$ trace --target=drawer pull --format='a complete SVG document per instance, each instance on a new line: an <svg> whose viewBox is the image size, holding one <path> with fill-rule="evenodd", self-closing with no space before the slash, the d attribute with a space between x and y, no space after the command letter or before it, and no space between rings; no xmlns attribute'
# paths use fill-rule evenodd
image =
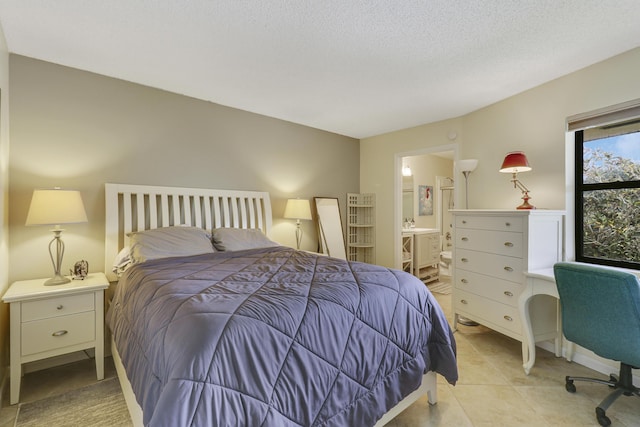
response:
<svg viewBox="0 0 640 427"><path fill-rule="evenodd" d="M466 224L468 222L466 220L462 220L462 224Z"/></svg>
<svg viewBox="0 0 640 427"><path fill-rule="evenodd" d="M504 316L503 316L505 320L509 321L513 321L513 318L510 316L506 315Z"/></svg>
<svg viewBox="0 0 640 427"><path fill-rule="evenodd" d="M506 222L505 225L506 227L510 227L511 225L511 223L510 222Z"/></svg>
<svg viewBox="0 0 640 427"><path fill-rule="evenodd" d="M459 301L463 304L467 304L469 303L465 300L463 299Z"/></svg>
<svg viewBox="0 0 640 427"><path fill-rule="evenodd" d="M52 336L57 337L62 336L68 333L68 331L66 330L62 330L52 333Z"/></svg>
<svg viewBox="0 0 640 427"><path fill-rule="evenodd" d="M57 310L62 310L64 308L63 305L59 304L61 305L59 305L55 308L57 308Z"/></svg>
<svg viewBox="0 0 640 427"><path fill-rule="evenodd" d="M515 245L511 242L505 242L504 245L506 247L512 247Z"/></svg>
<svg viewBox="0 0 640 427"><path fill-rule="evenodd" d="M513 268L509 267L510 266L505 266L504 269L505 271L512 272L514 271Z"/></svg>
<svg viewBox="0 0 640 427"><path fill-rule="evenodd" d="M462 237L461 239L462 241L467 242L469 239L466 237Z"/></svg>
<svg viewBox="0 0 640 427"><path fill-rule="evenodd" d="M468 259L466 258L461 258L461 261L464 262L468 262Z"/></svg>
<svg viewBox="0 0 640 427"><path fill-rule="evenodd" d="M466 284L468 283L468 280L466 279L461 279L461 283Z"/></svg>
<svg viewBox="0 0 640 427"><path fill-rule="evenodd" d="M509 291L504 291L504 295L508 296L509 297L513 297L513 293Z"/></svg>

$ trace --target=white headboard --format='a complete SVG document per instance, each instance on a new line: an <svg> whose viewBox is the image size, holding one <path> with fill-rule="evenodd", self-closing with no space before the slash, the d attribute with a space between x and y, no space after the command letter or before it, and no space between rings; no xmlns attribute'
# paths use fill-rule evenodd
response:
<svg viewBox="0 0 640 427"><path fill-rule="evenodd" d="M106 208L105 227L105 273L111 282L117 277L111 272L114 260L119 251L129 243L126 234L130 232L184 224L210 230L221 227L234 228L258 228L268 235L272 224L272 216L269 192L223 190L105 183Z"/></svg>

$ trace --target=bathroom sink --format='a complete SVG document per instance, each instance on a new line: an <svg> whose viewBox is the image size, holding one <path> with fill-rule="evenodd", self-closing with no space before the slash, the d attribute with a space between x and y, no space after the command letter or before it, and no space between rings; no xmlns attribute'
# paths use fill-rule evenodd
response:
<svg viewBox="0 0 640 427"><path fill-rule="evenodd" d="M438 230L439 229L431 228L402 228L402 232L437 232Z"/></svg>

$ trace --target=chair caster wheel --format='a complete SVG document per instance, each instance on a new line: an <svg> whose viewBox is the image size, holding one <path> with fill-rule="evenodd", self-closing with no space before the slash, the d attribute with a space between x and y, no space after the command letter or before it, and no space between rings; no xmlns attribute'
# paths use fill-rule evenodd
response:
<svg viewBox="0 0 640 427"><path fill-rule="evenodd" d="M568 379L566 381L565 387L567 391L571 393L575 393L576 392L576 388L573 381Z"/></svg>
<svg viewBox="0 0 640 427"><path fill-rule="evenodd" d="M598 407L596 410L597 421L601 426L606 427L611 425L611 420L605 415L605 411L602 409Z"/></svg>

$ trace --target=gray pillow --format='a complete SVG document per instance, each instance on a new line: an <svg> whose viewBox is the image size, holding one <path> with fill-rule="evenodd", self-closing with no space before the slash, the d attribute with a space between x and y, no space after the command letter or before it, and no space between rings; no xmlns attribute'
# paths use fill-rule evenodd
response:
<svg viewBox="0 0 640 427"><path fill-rule="evenodd" d="M129 233L131 250L130 255L133 263L140 263L149 260L172 257L196 255L216 252L211 242L211 235L205 230L196 227L177 226L173 227L166 227L143 231Z"/></svg>
<svg viewBox="0 0 640 427"><path fill-rule="evenodd" d="M226 228L218 228L213 230L212 237L213 243L216 249L220 251L231 251L278 246L278 244L266 237L260 229L248 229Z"/></svg>

